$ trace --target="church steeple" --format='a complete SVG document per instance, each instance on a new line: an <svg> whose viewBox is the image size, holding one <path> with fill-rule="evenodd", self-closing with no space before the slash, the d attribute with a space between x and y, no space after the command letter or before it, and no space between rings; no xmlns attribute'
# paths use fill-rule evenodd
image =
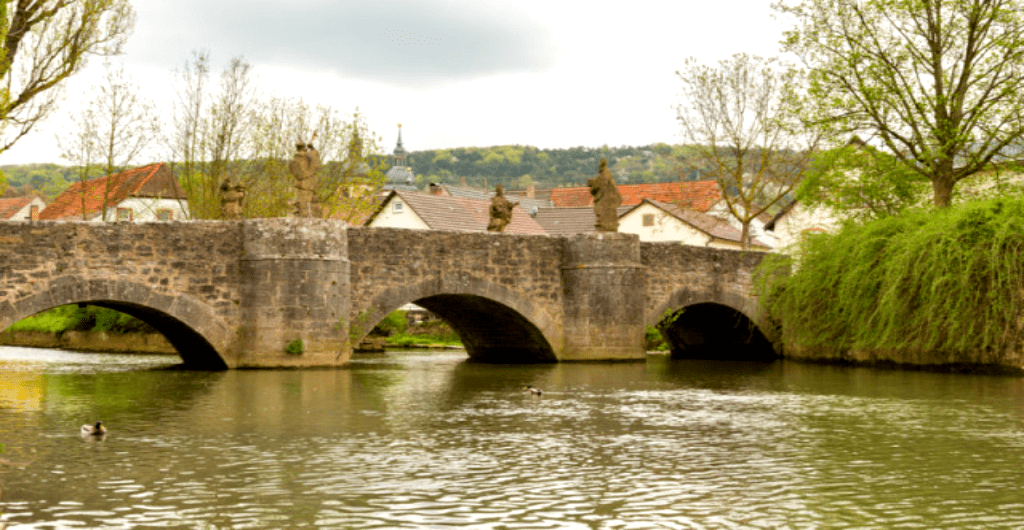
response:
<svg viewBox="0 0 1024 530"><path fill-rule="evenodd" d="M402 125L398 122L398 137L396 147L393 152L394 166L400 166L404 167L407 166L407 153L402 144L401 129Z"/></svg>

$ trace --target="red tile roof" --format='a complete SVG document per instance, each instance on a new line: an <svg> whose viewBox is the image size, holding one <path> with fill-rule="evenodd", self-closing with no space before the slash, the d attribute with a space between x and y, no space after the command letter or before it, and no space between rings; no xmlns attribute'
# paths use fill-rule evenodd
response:
<svg viewBox="0 0 1024 530"><path fill-rule="evenodd" d="M663 183L616 185L623 198L622 206L631 206L639 204L644 198L675 204L698 211L705 212L721 199L721 193L716 181L688 181ZM574 187L572 188L556 188L551 190L551 201L557 207L579 207L592 206L593 200L588 187Z"/></svg>
<svg viewBox="0 0 1024 530"><path fill-rule="evenodd" d="M31 202L34 197L29 196L27 197L21 197L0 199L0 219L9 219L19 212L23 208Z"/></svg>
<svg viewBox="0 0 1024 530"><path fill-rule="evenodd" d="M489 223L490 201L486 200L447 196L441 196L395 189L366 223L367 225L396 197L400 198L433 230L465 231L484 232ZM505 233L546 235L545 230L529 215L518 206L514 207L511 223L506 227Z"/></svg>
<svg viewBox="0 0 1024 530"><path fill-rule="evenodd" d="M83 193L83 182L78 182L72 185L41 212L39 216L40 220L74 219L83 219L83 194L85 217L89 218L101 213L104 206L104 192L107 194L106 208L112 208L128 197L157 197L177 199L187 199L186 195L167 165L163 163L157 163L124 171L124 172L86 181Z"/></svg>

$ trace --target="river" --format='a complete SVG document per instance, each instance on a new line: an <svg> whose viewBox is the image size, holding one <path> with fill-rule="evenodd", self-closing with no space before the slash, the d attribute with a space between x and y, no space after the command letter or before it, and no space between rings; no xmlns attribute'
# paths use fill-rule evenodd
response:
<svg viewBox="0 0 1024 530"><path fill-rule="evenodd" d="M177 357L90 354L0 347L0 525L15 529L58 528L478 528L482 529L827 528L1024 528L1024 379L1010 376L947 374L777 362L767 363L676 361L653 355L646 362L514 366L467 363L464 352L400 352L358 357L346 369L195 372L166 369ZM104 440L81 439L79 425L101 419L111 430ZM544 390L540 397L522 391L528 383Z"/></svg>

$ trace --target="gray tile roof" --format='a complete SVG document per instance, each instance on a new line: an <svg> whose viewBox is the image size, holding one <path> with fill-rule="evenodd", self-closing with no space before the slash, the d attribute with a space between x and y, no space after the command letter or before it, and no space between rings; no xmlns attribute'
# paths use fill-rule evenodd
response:
<svg viewBox="0 0 1024 530"><path fill-rule="evenodd" d="M489 222L490 200L482 200L430 194L400 190L394 190L364 224L369 225L377 215L398 196L412 210L433 230L484 232ZM548 233L532 218L518 206L513 209L512 220L504 233L545 235Z"/></svg>
<svg viewBox="0 0 1024 530"><path fill-rule="evenodd" d="M483 200L489 200L494 197L495 191L475 187L445 184L434 184L441 186L448 195L455 197L460 197ZM521 195L516 191L506 190L505 195L511 202L519 204L519 206L532 215L535 215L536 211L542 208L554 206L550 200L531 198L525 197Z"/></svg>
<svg viewBox="0 0 1024 530"><path fill-rule="evenodd" d="M408 167L400 166L393 166L386 172L386 181L382 188L386 190L397 189L412 191L419 191L415 184L415 176Z"/></svg>
<svg viewBox="0 0 1024 530"><path fill-rule="evenodd" d="M596 221L593 207L558 208L554 207L539 208L534 217L538 224L544 228L549 234L561 236L594 232ZM627 206L617 208L619 217L632 208Z"/></svg>

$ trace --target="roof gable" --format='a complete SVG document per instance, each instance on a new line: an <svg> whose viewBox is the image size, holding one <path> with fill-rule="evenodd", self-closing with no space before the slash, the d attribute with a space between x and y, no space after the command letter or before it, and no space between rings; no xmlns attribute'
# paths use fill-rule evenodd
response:
<svg viewBox="0 0 1024 530"><path fill-rule="evenodd" d="M40 213L39 219L51 220L95 217L102 212L104 205L109 209L129 197L145 197L187 200L187 196L168 166L164 163L157 163L98 178L73 184Z"/></svg>
<svg viewBox="0 0 1024 530"><path fill-rule="evenodd" d="M24 197L19 197L0 199L0 219L11 219L23 209L34 201L42 202L42 200L35 196L28 196ZM45 202L41 205L45 207Z"/></svg>

